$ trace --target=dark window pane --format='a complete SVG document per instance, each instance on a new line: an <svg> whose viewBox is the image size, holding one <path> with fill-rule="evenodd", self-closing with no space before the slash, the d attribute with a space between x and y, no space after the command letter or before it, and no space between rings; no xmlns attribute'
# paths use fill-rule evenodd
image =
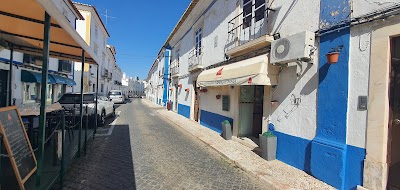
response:
<svg viewBox="0 0 400 190"><path fill-rule="evenodd" d="M252 4L250 3L246 4L244 4L243 11L243 28L247 28L247 27L251 26L252 12Z"/></svg>
<svg viewBox="0 0 400 190"><path fill-rule="evenodd" d="M256 22L263 19L265 16L265 5L259 8L259 9L255 11L255 20Z"/></svg>
<svg viewBox="0 0 400 190"><path fill-rule="evenodd" d="M60 98L59 103L62 104L78 104L80 103L81 95L79 94L65 94ZM86 103L93 103L94 101L94 94L84 94L83 97L83 102Z"/></svg>
<svg viewBox="0 0 400 190"><path fill-rule="evenodd" d="M120 92L112 91L114 92L109 92L108 95L122 95L121 92Z"/></svg>
<svg viewBox="0 0 400 190"><path fill-rule="evenodd" d="M255 3L255 7L256 9L261 6L265 4L264 3L267 1L263 0L256 0Z"/></svg>
<svg viewBox="0 0 400 190"><path fill-rule="evenodd" d="M246 3L251 3L253 1L251 0L243 0L243 5L248 4Z"/></svg>

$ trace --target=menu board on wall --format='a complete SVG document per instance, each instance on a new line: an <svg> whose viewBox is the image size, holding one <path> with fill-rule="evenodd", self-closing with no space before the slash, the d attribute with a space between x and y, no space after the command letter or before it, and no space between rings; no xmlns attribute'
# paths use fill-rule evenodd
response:
<svg viewBox="0 0 400 190"><path fill-rule="evenodd" d="M0 133L2 134L5 147L9 156L12 167L21 189L24 190L24 184L29 178L37 169L37 162L34 153L27 135L19 113L15 106L10 106L12 107L0 108Z"/></svg>
<svg viewBox="0 0 400 190"><path fill-rule="evenodd" d="M224 95L223 97L222 95L222 110L225 111L229 111L230 105L230 100L228 95Z"/></svg>

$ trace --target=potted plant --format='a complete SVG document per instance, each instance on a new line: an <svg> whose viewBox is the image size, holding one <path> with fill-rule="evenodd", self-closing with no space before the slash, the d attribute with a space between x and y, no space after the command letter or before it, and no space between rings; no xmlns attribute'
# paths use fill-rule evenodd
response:
<svg viewBox="0 0 400 190"><path fill-rule="evenodd" d="M340 46L333 48L330 49L332 50L328 53L326 55L327 60L329 64L334 64L338 62L338 58L341 50L343 47L343 45L340 45Z"/></svg>
<svg viewBox="0 0 400 190"><path fill-rule="evenodd" d="M276 159L277 140L277 138L273 133L272 131L269 131L259 135L260 145L260 147L262 151L262 158L263 158L268 161L271 161Z"/></svg>

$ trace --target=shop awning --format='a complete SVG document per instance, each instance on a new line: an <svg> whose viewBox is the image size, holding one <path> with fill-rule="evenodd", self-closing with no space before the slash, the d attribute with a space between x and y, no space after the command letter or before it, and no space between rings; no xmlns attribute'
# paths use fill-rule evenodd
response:
<svg viewBox="0 0 400 190"><path fill-rule="evenodd" d="M65 79L66 78L61 76L50 74L50 76L52 76L54 78L56 83L59 84L66 84L67 83Z"/></svg>
<svg viewBox="0 0 400 190"><path fill-rule="evenodd" d="M274 66L268 65L268 59L266 55L260 56L233 63L228 65L222 66L204 71L198 76L197 81L198 85L203 87L212 86L220 86L229 85L233 86L244 85L277 85L277 78L278 70Z"/></svg>
<svg viewBox="0 0 400 190"><path fill-rule="evenodd" d="M45 10L51 17L50 40L50 57L61 58L59 59L81 62L82 58L82 50L85 50L85 55L86 63L96 64L98 61L93 51L77 32L70 22L75 22L74 20L68 21L52 0L2 0L0 3L0 28L0 38L1 38L13 45L13 49L19 52L42 56L43 54L43 38Z"/></svg>
<svg viewBox="0 0 400 190"><path fill-rule="evenodd" d="M33 83L41 83L42 79L42 74L37 72L29 71L25 70L21 70L21 80L22 82ZM56 82L54 78L53 77L49 75L48 78L48 84L56 84Z"/></svg>
<svg viewBox="0 0 400 190"><path fill-rule="evenodd" d="M76 84L76 83L73 79L67 78L65 78L66 82L66 85L71 86L75 86Z"/></svg>

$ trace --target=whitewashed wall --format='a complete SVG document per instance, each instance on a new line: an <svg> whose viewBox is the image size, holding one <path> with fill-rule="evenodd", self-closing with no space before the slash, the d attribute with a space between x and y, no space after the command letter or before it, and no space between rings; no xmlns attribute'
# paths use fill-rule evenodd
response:
<svg viewBox="0 0 400 190"><path fill-rule="evenodd" d="M352 6L353 10L352 17L359 17L368 13L378 10L400 3L400 0L352 0Z"/></svg>
<svg viewBox="0 0 400 190"><path fill-rule="evenodd" d="M75 5L67 5L67 1L61 0L53 0L54 3L62 14L67 18L72 27L75 27L75 21L77 18L74 13L73 7L70 7Z"/></svg>
<svg viewBox="0 0 400 190"><path fill-rule="evenodd" d="M311 140L315 137L316 131L316 111L318 80L318 54L316 53L314 57L315 59L314 64L303 63L303 72L299 78L296 73L301 70L295 66L286 68L280 73L277 89L272 89L272 100L277 100L280 105L276 108L272 108L270 120L275 126L278 131L294 136L300 137L306 139ZM305 1L279 0L275 0L270 8L277 10L274 12L270 12L269 19L269 33L273 34L279 32L281 37L285 37L308 30L314 32L318 30L319 24L319 17L320 5L319 0ZM293 104L294 98L300 98L301 102L298 106ZM303 9L307 6L307 12ZM314 45L318 46L318 42Z"/></svg>

